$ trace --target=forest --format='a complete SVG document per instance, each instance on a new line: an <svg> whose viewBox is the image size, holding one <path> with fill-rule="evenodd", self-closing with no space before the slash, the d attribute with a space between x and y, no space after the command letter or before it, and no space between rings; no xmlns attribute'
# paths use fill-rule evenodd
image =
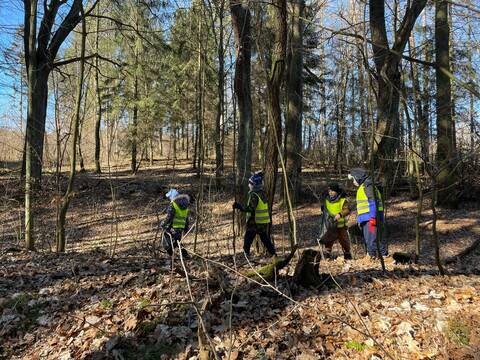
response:
<svg viewBox="0 0 480 360"><path fill-rule="evenodd" d="M475 0L43 0L0 0L0 359L230 359L478 359L480 347L480 87L480 5Z"/></svg>

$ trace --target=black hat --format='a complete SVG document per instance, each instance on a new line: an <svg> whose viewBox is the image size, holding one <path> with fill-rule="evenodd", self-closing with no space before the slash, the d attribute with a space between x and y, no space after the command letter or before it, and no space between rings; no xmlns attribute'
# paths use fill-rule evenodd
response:
<svg viewBox="0 0 480 360"><path fill-rule="evenodd" d="M334 191L339 194L343 192L343 190L340 185L336 182L331 182L328 184L328 188L333 191Z"/></svg>

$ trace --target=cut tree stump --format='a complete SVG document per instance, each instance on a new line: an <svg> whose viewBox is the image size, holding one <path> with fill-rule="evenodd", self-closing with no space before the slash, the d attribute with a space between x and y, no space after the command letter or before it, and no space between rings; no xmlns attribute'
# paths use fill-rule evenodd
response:
<svg viewBox="0 0 480 360"><path fill-rule="evenodd" d="M294 283L305 287L316 286L322 284L325 280L324 276L319 273L319 265L321 258L321 254L317 251L310 249L304 250L300 259L296 266L293 278Z"/></svg>

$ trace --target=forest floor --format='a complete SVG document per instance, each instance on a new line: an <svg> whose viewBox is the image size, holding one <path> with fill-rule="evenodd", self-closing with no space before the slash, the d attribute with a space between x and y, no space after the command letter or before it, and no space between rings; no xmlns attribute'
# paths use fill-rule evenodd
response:
<svg viewBox="0 0 480 360"><path fill-rule="evenodd" d="M480 359L480 247L446 268L447 276L439 276L432 246L432 214L427 197L421 222L421 258L418 264L396 264L391 258L387 259L387 271L382 273L380 263L367 260L359 239L352 239L355 260L345 262L342 257L320 263L320 272L332 274L336 284L317 288L302 288L291 283L297 257L282 270L274 283L252 281L241 275L250 266L243 261L233 262L232 200L233 189L231 176L226 190L216 191L208 174L204 179L203 219L198 226L196 255L183 262L176 258L172 269L170 259L161 249L157 227L167 203L163 195L171 186L197 195L200 179L185 166L177 169L148 168L133 176L126 171L116 171L110 175L79 174L67 221L67 253L53 253L57 197L53 178L46 176L42 194L38 194L35 225L37 253L20 250L22 234L22 195L17 180L8 174L1 177L0 250L0 359L196 359L199 355L197 329L203 322L208 334L208 344L220 359ZM438 230L442 259L457 254L480 238L480 205L468 202L459 210L439 210ZM319 205L314 195L322 192L330 178L322 172L312 170L303 172L306 201L295 209L300 254L305 248L318 249L316 237L319 215ZM405 194L387 200L389 252L414 252L416 203ZM275 207L273 234L280 257L288 252L288 219L285 210ZM185 247L192 252L195 233L193 229L184 240ZM267 263L267 257L257 255L251 260L254 267ZM235 237L238 260L242 242L240 234ZM198 314L207 300L211 303L200 320ZM225 283L234 291L225 295ZM337 244L333 250L340 256L341 250Z"/></svg>

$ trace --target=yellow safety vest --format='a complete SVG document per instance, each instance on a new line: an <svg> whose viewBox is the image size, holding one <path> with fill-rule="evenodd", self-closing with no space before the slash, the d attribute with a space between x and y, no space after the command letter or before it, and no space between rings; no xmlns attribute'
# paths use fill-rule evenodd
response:
<svg viewBox="0 0 480 360"><path fill-rule="evenodd" d="M270 218L269 214L268 203L265 203L257 193L253 192L252 195L250 195L247 204L247 208L249 205L251 196L254 194L258 197L258 202L255 211L255 223L258 224L266 224L270 223ZM247 221L249 220L252 215L250 212L247 212Z"/></svg>
<svg viewBox="0 0 480 360"><path fill-rule="evenodd" d="M331 203L327 198L325 202L326 208L330 215L334 216L340 213L341 213L344 204L346 200L345 198L340 198L335 201ZM345 227L346 219L342 215L337 221L337 228L340 228Z"/></svg>
<svg viewBox="0 0 480 360"><path fill-rule="evenodd" d="M173 206L175 210L172 227L175 229L184 229L186 224L186 220L188 215L189 209L181 209L175 201L170 202Z"/></svg>
<svg viewBox="0 0 480 360"><path fill-rule="evenodd" d="M369 207L368 198L365 191L365 186L363 183L358 189L356 195L356 199L357 215L359 215L370 212L369 211ZM383 203L381 195L379 191L376 187L375 187L374 186L377 196L376 195L378 207L378 211L383 211Z"/></svg>

